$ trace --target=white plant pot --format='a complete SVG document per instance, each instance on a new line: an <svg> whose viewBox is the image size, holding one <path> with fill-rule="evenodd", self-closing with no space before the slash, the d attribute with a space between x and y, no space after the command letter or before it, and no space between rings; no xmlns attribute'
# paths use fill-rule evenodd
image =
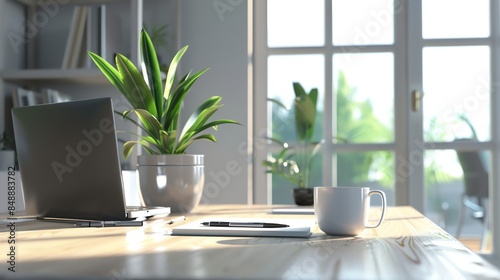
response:
<svg viewBox="0 0 500 280"><path fill-rule="evenodd" d="M186 213L192 211L199 203L202 196L204 181L204 155L143 155L138 157L139 192L144 206L160 206L171 207L172 213Z"/></svg>
<svg viewBox="0 0 500 280"><path fill-rule="evenodd" d="M21 177L19 171L15 171L13 176L11 171L6 171L0 170L0 214L9 214L5 216L10 216L9 206L12 206L12 201L14 204L14 212L21 212L25 211L24 195L22 185ZM13 182L10 184L7 182ZM17 215L18 213L13 214Z"/></svg>
<svg viewBox="0 0 500 280"><path fill-rule="evenodd" d="M10 168L8 167L14 167L15 163L15 151L11 150L0 150L0 171L6 171Z"/></svg>

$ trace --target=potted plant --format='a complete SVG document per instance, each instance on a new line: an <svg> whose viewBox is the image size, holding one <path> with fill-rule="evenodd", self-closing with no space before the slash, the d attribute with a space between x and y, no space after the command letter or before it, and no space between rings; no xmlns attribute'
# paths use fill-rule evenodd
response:
<svg viewBox="0 0 500 280"><path fill-rule="evenodd" d="M276 157L271 157L261 163L266 167L266 173L281 176L289 181L295 186L294 190L294 200L297 205L313 205L313 190L310 185L311 164L314 157L321 145L321 141L312 141L317 110L317 104L318 90L314 87L308 94L299 83L295 82L293 85L295 96L292 107L294 115L295 125L298 143L294 146L273 137L268 138L275 143L279 144L282 148ZM269 99L270 101L287 110L286 106L276 99Z"/></svg>
<svg viewBox="0 0 500 280"><path fill-rule="evenodd" d="M161 78L161 73L155 49L147 32L143 28L141 32L140 41L142 75L130 60L122 54L117 54L115 58L116 68L97 54L89 52L90 57L101 71L128 101L133 109L117 113L141 128L142 133L136 135L138 140L125 142L122 152L125 159L129 156L136 145L141 146L147 154L138 157L139 188L143 204L149 206L166 206L171 207L172 212L189 212L196 207L201 198L204 181L204 155L186 155L186 150L194 141L203 139L215 142L216 138L211 133L203 133L210 128L216 129L219 124L239 124L235 121L227 119L211 120L212 115L221 107L221 96L213 96L204 101L191 115L182 128L179 124L181 106L185 97L199 77L205 73L208 69L201 70L193 75L189 72L176 82L177 67L188 46L179 50L170 63L164 84Z"/></svg>
<svg viewBox="0 0 500 280"><path fill-rule="evenodd" d="M5 171L9 169L11 167L16 167L16 152L14 146L15 142L13 138L9 137L6 132L4 132L2 137L0 140L0 144L4 145L3 146L0 150L0 171Z"/></svg>

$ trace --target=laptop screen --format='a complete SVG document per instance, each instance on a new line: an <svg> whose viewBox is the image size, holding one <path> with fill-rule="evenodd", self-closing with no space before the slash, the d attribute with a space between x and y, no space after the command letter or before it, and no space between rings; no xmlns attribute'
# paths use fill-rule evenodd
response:
<svg viewBox="0 0 500 280"><path fill-rule="evenodd" d="M42 217L99 220L122 220L126 218L125 207L125 199L123 191L119 155L115 129L113 108L111 97L87 100L14 108L12 112L19 166L25 199L27 215L37 215Z"/></svg>

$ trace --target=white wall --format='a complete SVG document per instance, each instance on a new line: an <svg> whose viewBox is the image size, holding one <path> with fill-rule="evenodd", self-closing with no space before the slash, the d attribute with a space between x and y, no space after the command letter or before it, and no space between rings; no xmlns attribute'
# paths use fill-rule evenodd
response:
<svg viewBox="0 0 500 280"><path fill-rule="evenodd" d="M248 137L248 128L247 89L248 85L247 76L248 59L247 48L247 2L242 0L213 0L208 1L190 0L177 1L180 13L176 14L174 1L155 1L151 3L155 8L145 10L144 21L150 25L158 25L165 21L170 23L172 18L178 19L180 46L190 44L189 49L182 61L182 73L192 70L198 71L208 67L210 70L200 78L187 97L182 116L185 121L194 109L210 96L221 95L224 106L214 115L214 119L226 118L236 120L243 125L221 125L218 131L213 131L218 143L201 140L190 147L188 153L199 153L205 155L206 180L202 203L247 203L249 199L249 163L246 145ZM23 55L14 56L7 40L0 40L0 69L13 68L21 68L24 62L19 60ZM85 87L76 89L61 87L55 88L64 92L69 91L78 99L105 95L109 94L110 89ZM21 6L14 1L0 1L0 19L23 17ZM49 60L39 59L38 64L48 67L59 66L55 54L47 53L43 56ZM0 35L5 38L6 33L21 26L9 26L7 22L19 22L18 20L8 21L2 20L0 27ZM51 38L53 29L39 31ZM44 44L48 41L41 41L37 44ZM12 14L13 9L20 14ZM5 89L0 83L0 90Z"/></svg>
<svg viewBox="0 0 500 280"><path fill-rule="evenodd" d="M184 121L193 110L207 98L214 95L222 96L221 103L225 105L215 114L214 118L227 118L236 120L243 125L222 125L214 134L217 139L217 143L203 141L193 144L186 152L191 153L205 154L205 170L206 178L204 194L201 203L247 203L249 198L248 191L250 174L247 169L249 164L246 150L248 122L247 93L248 84L247 77L248 54L247 45L247 1L238 1L216 0L212 1L182 0L180 4L180 44L190 46L182 61L182 74L190 70L198 71L207 68L211 68L198 81L187 96L183 113Z"/></svg>

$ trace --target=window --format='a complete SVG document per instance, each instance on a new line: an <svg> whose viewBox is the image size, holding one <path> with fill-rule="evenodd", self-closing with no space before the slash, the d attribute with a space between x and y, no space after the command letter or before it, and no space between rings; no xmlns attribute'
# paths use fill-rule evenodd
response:
<svg viewBox="0 0 500 280"><path fill-rule="evenodd" d="M387 194L389 204L395 204L395 174L394 79L394 24L391 1L330 1L274 0L256 4L264 11L266 20L261 29L257 28L256 49L263 50L258 55L262 68L257 67L257 76L261 77L256 87L264 89L268 96L257 101L260 108L266 108L266 117L261 119L258 131L267 131L265 136L276 138L291 145L296 145L293 126L293 112L274 106L266 98L276 99L291 107L294 97L292 82L298 82L308 91L316 87L319 91L317 120L313 140L318 141L323 140L321 152L314 157L310 185L368 185L375 189L383 189ZM291 184L277 175L270 178L260 178L261 183L270 179L269 189L261 192L270 194L265 199L272 203L294 203L290 194ZM280 152L281 147L267 143L265 151L261 151L261 159ZM257 178L262 175L262 169L257 172Z"/></svg>
<svg viewBox="0 0 500 280"><path fill-rule="evenodd" d="M498 42L500 29L497 22L499 10L498 2L485 0L442 1L342 0L270 0L255 2L255 82L256 134L263 139L267 136L277 137L285 142L294 143L291 111L287 114L266 99L273 98L290 105L294 98L292 82L300 82L306 90L319 88L318 116L314 138L324 141L315 163L314 185L360 185L385 190L390 205L412 205L453 235L461 229L461 234L480 236L484 225L473 210L465 209L465 219L461 221L462 198L471 172L461 159L463 152L472 151L481 155L491 186L497 178L493 168L498 156L493 144L499 137L499 129L492 125L500 116L491 108L500 102L491 92L497 87L492 76L498 72ZM279 203L293 203L290 187L281 177L267 175L259 162L280 151L280 147L262 139L263 146L256 151L255 178L256 202ZM485 209L496 209L485 202Z"/></svg>

